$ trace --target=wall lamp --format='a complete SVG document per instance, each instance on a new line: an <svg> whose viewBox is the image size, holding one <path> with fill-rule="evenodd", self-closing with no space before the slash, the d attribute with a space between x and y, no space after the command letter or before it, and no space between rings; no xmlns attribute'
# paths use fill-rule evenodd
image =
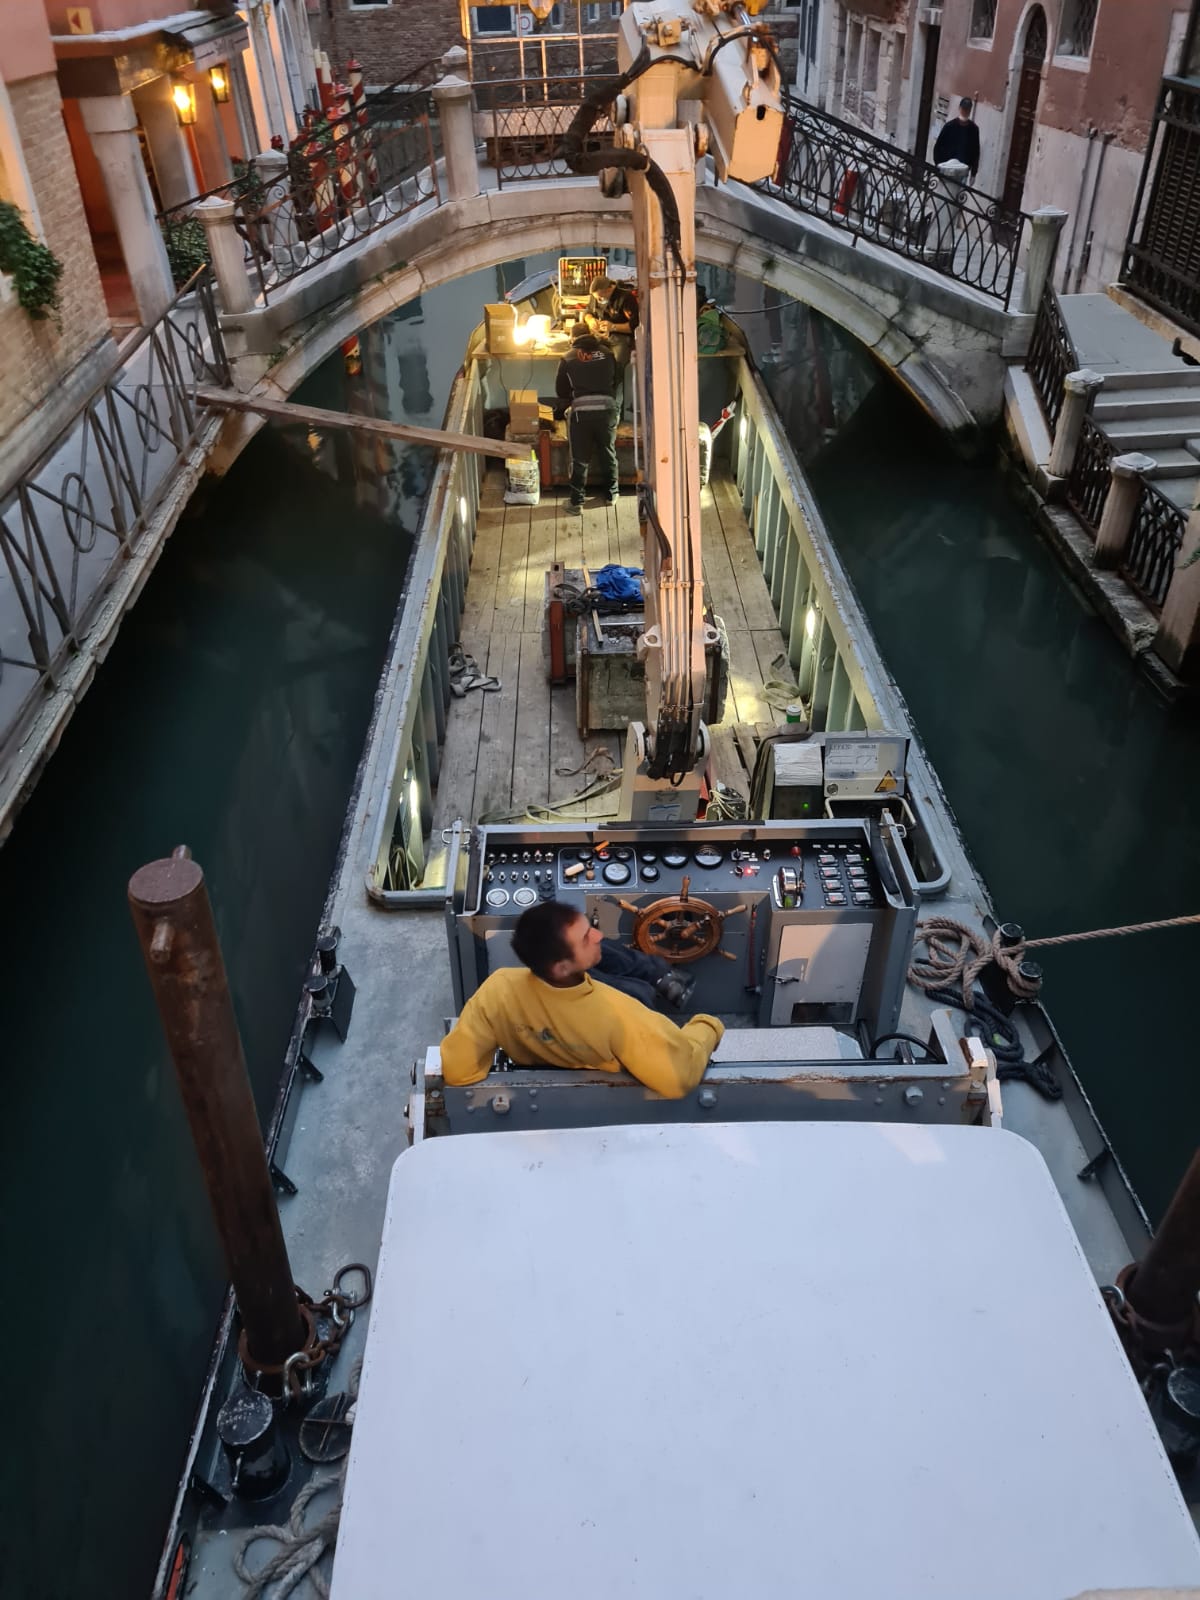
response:
<svg viewBox="0 0 1200 1600"><path fill-rule="evenodd" d="M172 86L172 100L180 125L185 127L195 125L197 118L195 87L191 83L177 82Z"/></svg>
<svg viewBox="0 0 1200 1600"><path fill-rule="evenodd" d="M230 81L226 64L222 63L210 68L208 73L209 81L214 101L219 104L224 104L229 102L231 94Z"/></svg>

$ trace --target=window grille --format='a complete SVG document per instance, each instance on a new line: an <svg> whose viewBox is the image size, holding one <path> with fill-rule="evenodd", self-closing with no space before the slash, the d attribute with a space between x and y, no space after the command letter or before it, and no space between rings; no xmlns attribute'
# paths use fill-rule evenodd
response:
<svg viewBox="0 0 1200 1600"><path fill-rule="evenodd" d="M1061 27L1055 51L1056 55L1074 57L1087 57L1090 53L1099 0L1065 0Z"/></svg>
<svg viewBox="0 0 1200 1600"><path fill-rule="evenodd" d="M990 39L994 36L997 8L997 0L973 0L970 33L971 39Z"/></svg>

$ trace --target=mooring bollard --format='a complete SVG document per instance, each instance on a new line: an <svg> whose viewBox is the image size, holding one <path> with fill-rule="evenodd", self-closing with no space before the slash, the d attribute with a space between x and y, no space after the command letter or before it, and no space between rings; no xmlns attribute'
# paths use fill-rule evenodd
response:
<svg viewBox="0 0 1200 1600"><path fill-rule="evenodd" d="M182 845L170 858L148 863L133 874L128 886L129 903L177 1077L244 1329L243 1349L256 1367L280 1367L305 1346L309 1335L300 1312L224 965L202 870Z"/></svg>

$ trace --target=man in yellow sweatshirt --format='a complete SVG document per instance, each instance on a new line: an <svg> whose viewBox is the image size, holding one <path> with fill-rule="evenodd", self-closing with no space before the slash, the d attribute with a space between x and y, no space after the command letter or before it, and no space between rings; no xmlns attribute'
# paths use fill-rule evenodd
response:
<svg viewBox="0 0 1200 1600"><path fill-rule="evenodd" d="M479 1082L487 1076L495 1050L500 1047L515 1063L627 1072L664 1097L681 1098L698 1084L725 1029L715 1017L698 1013L680 1027L632 997L588 976L602 957L602 935L579 910L559 901L546 901L526 911L516 924L511 945L525 968L502 968L491 974L463 1007L455 1026L441 1044L441 1058L445 1082L458 1086Z"/></svg>

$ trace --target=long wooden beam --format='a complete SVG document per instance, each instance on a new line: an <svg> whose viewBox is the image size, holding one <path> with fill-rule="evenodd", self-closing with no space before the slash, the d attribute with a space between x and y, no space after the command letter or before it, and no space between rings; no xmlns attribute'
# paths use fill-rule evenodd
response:
<svg viewBox="0 0 1200 1600"><path fill-rule="evenodd" d="M234 391L201 386L197 390L197 400L209 408L248 412L318 428L349 428L410 442L506 459L529 460L531 446L443 430L420 427L378 418L308 406L261 396L247 395Z"/></svg>

